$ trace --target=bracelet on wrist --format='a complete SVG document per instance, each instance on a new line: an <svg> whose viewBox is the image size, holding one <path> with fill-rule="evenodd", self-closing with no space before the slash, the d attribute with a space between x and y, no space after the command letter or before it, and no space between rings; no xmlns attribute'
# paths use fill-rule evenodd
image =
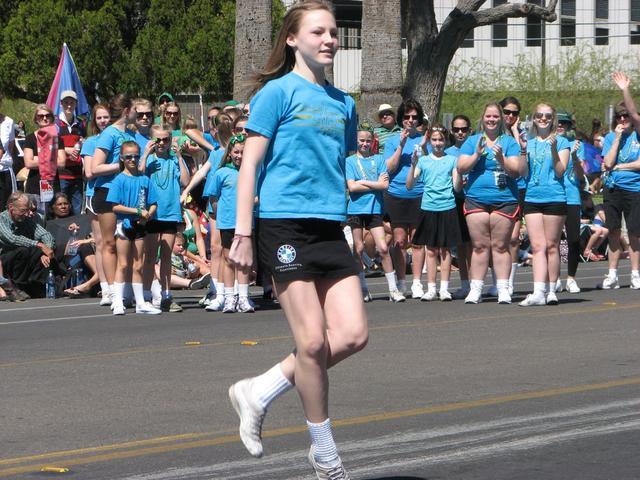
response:
<svg viewBox="0 0 640 480"><path fill-rule="evenodd" d="M234 234L233 239L236 240L236 239L240 240L244 238L251 238L251 235L237 234L238 233Z"/></svg>
<svg viewBox="0 0 640 480"><path fill-rule="evenodd" d="M140 217L142 212L141 208L139 207L137 208L136 209L136 213L138 217Z"/></svg>

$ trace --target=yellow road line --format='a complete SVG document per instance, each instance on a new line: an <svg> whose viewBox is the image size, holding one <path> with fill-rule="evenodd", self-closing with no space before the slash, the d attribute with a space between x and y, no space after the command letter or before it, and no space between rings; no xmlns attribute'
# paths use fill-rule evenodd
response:
<svg viewBox="0 0 640 480"><path fill-rule="evenodd" d="M235 443L240 441L238 435L224 435L211 439L203 439L166 445L152 446L89 456L74 457L65 459L64 457L86 453L94 453L100 451L113 450L178 440L194 439L228 432L227 431L170 436L93 448L64 451L2 460L0 463L5 465L23 463L27 461L60 458L58 462L66 467L179 451ZM498 405L506 403L582 393L640 384L640 376L604 382L518 393L475 400L430 406L407 410L369 415L332 421L336 428L380 422L404 418ZM0 478L23 473L36 472L49 464L36 464L0 469ZM286 436L306 431L307 427L302 425L264 431L263 438Z"/></svg>
<svg viewBox="0 0 640 480"><path fill-rule="evenodd" d="M488 315L440 321L435 321L428 319L417 321L369 327L370 331L392 330L419 327L433 327L451 324L490 320L516 320L524 318L541 318L591 313L596 313L614 310L623 310L639 308L640 302L635 304L598 306L572 310L558 310L551 308L543 312L534 308L520 309L517 314L513 312L496 315ZM239 345L242 339L236 339L228 341L205 343L198 345L187 345L147 347L116 352L94 353L63 357L46 358L27 361L0 364L0 368L5 368L64 362L97 358L106 358L148 353L155 353L209 347L232 346ZM259 338L254 339L259 343L292 339L291 335L276 336Z"/></svg>

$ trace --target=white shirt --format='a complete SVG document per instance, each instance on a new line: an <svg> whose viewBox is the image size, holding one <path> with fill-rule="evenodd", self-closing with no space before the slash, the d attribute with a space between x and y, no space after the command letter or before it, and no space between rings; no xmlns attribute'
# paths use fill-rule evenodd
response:
<svg viewBox="0 0 640 480"><path fill-rule="evenodd" d="M0 171L10 170L13 164L13 160L10 151L14 143L15 137L15 127L13 119L7 116L5 116L3 121L0 124L0 143L4 152L0 160Z"/></svg>

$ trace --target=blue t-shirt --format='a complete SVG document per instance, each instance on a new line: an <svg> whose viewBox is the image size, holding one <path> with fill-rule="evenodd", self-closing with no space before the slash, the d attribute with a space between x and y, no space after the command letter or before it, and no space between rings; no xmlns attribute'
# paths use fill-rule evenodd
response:
<svg viewBox="0 0 640 480"><path fill-rule="evenodd" d="M350 156L346 159L346 180L360 180L377 181L380 175L387 171L386 162L383 156L379 154L366 157L359 157L355 154ZM371 190L363 192L350 192L347 210L348 215L365 214L381 214L383 205L383 190Z"/></svg>
<svg viewBox="0 0 640 480"><path fill-rule="evenodd" d="M453 185L453 169L456 168L457 158L451 155L446 155L442 157L435 157L433 153L419 158L416 166L420 171L420 177L424 185L424 189L421 204L421 210L437 212L444 211L452 209L456 207Z"/></svg>
<svg viewBox="0 0 640 480"><path fill-rule="evenodd" d="M568 205L581 205L580 186L580 179L575 176L573 156L574 155L570 154L568 164L564 176L564 185ZM584 160L584 146L582 142L576 153L579 161ZM571 152L576 142L575 140L570 142L570 150Z"/></svg>
<svg viewBox="0 0 640 480"><path fill-rule="evenodd" d="M85 156L93 157L99 135L95 135L85 139L81 149L80 156L84 159ZM92 197L94 194L94 186L96 181L96 177L93 177L86 182L85 196Z"/></svg>
<svg viewBox="0 0 640 480"><path fill-rule="evenodd" d="M460 156L460 148L454 145L452 145L444 150L444 152L446 155L450 155L456 157L456 158Z"/></svg>
<svg viewBox="0 0 640 480"><path fill-rule="evenodd" d="M145 173L149 178L151 189L155 189L157 193L157 209L154 218L161 221L182 222L182 217L180 201L181 188L180 183L180 169L177 157L173 155L166 159L158 157L154 154L150 154L147 159Z"/></svg>
<svg viewBox="0 0 640 480"><path fill-rule="evenodd" d="M218 203L216 217L216 227L218 230L231 229L235 229L236 219L236 207L237 185L239 173L238 169L231 164L229 164L215 171L212 182L212 186L210 196L218 198Z"/></svg>
<svg viewBox="0 0 640 480"><path fill-rule="evenodd" d="M268 82L251 100L251 114L246 129L271 139L257 181L257 192L260 199L258 216L264 218L317 218L342 221L346 218L347 198L345 176L345 159L348 153L356 150L357 119L354 99L329 84L321 86L312 83L292 71L282 77Z"/></svg>
<svg viewBox="0 0 640 480"><path fill-rule="evenodd" d="M220 145L218 141L212 136L210 132L205 132L203 135L204 139L208 142L214 147L214 151L219 149Z"/></svg>
<svg viewBox="0 0 640 480"><path fill-rule="evenodd" d="M473 167L468 173L466 196L471 199L484 204L493 204L518 201L516 180L503 171L500 164L496 161L493 149L485 146L484 151ZM502 146L503 157L519 156L520 148L516 140L511 136L505 134L498 136L497 143ZM473 155L479 140L483 134L479 133L467 138L460 150L462 155ZM504 175L506 180L506 187L501 189L498 185L500 175Z"/></svg>
<svg viewBox="0 0 640 480"><path fill-rule="evenodd" d="M616 164L620 164L629 163L637 160L640 155L640 141L635 130L630 134L623 134L620 140L620 145L616 157ZM612 170L609 176L614 186L623 190L636 192L640 191L640 171L636 170L626 170L622 171L618 170ZM603 158L610 152L615 136L615 132L610 132L605 136L602 154Z"/></svg>
<svg viewBox="0 0 640 480"><path fill-rule="evenodd" d="M208 157L208 162L210 165L209 171L208 171L203 190L203 197L211 196L212 184L213 178L215 174L219 167L221 161L225 153L225 149L219 149L211 152Z"/></svg>
<svg viewBox="0 0 640 480"><path fill-rule="evenodd" d="M122 143L129 141L135 141L135 132L128 130L122 131L112 125L110 125L100 134L97 142L96 147L105 151L107 156L104 164L111 164L119 162L120 150ZM95 187L101 187L108 188L117 174L111 174L113 175L101 176L96 177Z"/></svg>
<svg viewBox="0 0 640 480"><path fill-rule="evenodd" d="M527 177L527 189L525 197L525 202L536 203L561 202L566 203L566 196L564 182L564 176L557 178L553 165L553 161L551 153L551 146L548 141L535 138L530 138L527 144L527 157L529 169L529 173ZM570 149L570 142L564 137L558 135L556 149L558 152Z"/></svg>
<svg viewBox="0 0 640 480"><path fill-rule="evenodd" d="M135 136L135 140L138 145L140 149L140 154L142 158L142 154L143 155L147 145L151 138L142 134L136 131Z"/></svg>
<svg viewBox="0 0 640 480"><path fill-rule="evenodd" d="M107 197L107 201L130 208L143 208L148 210L151 204L157 203L157 195L147 176L143 175L132 176L122 172L115 177L111 183ZM116 217L121 220L127 219L132 220L137 219L137 215L129 214L117 213Z"/></svg>
<svg viewBox="0 0 640 480"><path fill-rule="evenodd" d="M423 188L423 184L421 179L417 179L412 190L407 190L406 185L406 180L411 164L411 160L415 146L421 143L423 138L421 134L417 133L415 137L408 137L402 151L398 166L393 172L389 174L390 178L388 193L399 198L418 198L422 196ZM385 160L388 160L395 152L400 144L400 134L396 134L388 139L385 145Z"/></svg>

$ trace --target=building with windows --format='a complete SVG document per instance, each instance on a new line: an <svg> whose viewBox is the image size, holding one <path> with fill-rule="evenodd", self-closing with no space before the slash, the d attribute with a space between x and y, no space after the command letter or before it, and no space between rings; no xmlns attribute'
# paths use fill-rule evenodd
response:
<svg viewBox="0 0 640 480"><path fill-rule="evenodd" d="M450 71L455 71L457 75L471 74L471 65L486 64L494 66L513 64L515 58L523 56L533 63L553 67L565 56L577 54L586 48L606 57L623 56L626 69L638 69L640 54L640 0L560 0L557 8L558 20L550 24L532 19L518 18L487 26L474 29L454 57ZM341 49L338 53L334 68L334 82L338 88L351 92L359 92L362 4L361 0L334 0L339 31ZM433 0L438 23L442 24L456 4L457 0ZM483 8L488 8L509 2L507 0L488 0ZM540 5L549 0L528 0Z"/></svg>

